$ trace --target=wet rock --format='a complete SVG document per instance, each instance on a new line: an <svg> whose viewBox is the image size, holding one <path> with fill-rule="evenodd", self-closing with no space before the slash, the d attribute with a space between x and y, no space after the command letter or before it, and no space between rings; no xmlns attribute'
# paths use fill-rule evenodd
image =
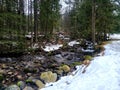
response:
<svg viewBox="0 0 120 90"><path fill-rule="evenodd" d="M23 76L21 75L17 75L17 79L19 80L23 80Z"/></svg>
<svg viewBox="0 0 120 90"><path fill-rule="evenodd" d="M55 82L57 79L57 74L50 71L46 72L41 73L40 77L43 81L44 80L45 83Z"/></svg>
<svg viewBox="0 0 120 90"><path fill-rule="evenodd" d="M6 74L6 71L1 69L0 70L0 74Z"/></svg>
<svg viewBox="0 0 120 90"><path fill-rule="evenodd" d="M2 68L4 69L8 69L8 66L6 64L2 64Z"/></svg>
<svg viewBox="0 0 120 90"><path fill-rule="evenodd" d="M22 90L25 88L26 84L25 82L21 81L20 80L17 84L20 88Z"/></svg>
<svg viewBox="0 0 120 90"><path fill-rule="evenodd" d="M20 88L16 85L12 85L8 87L4 90L20 90Z"/></svg>
<svg viewBox="0 0 120 90"><path fill-rule="evenodd" d="M34 90L32 87L28 86L27 86L22 90Z"/></svg>
<svg viewBox="0 0 120 90"><path fill-rule="evenodd" d="M1 73L0 76L0 83L4 78L4 77Z"/></svg>
<svg viewBox="0 0 120 90"><path fill-rule="evenodd" d="M40 89L45 87L45 85L42 81L38 80L36 80L35 83L39 88Z"/></svg>
<svg viewBox="0 0 120 90"><path fill-rule="evenodd" d="M13 74L13 72L9 72L6 74L11 75Z"/></svg>
<svg viewBox="0 0 120 90"><path fill-rule="evenodd" d="M91 60L92 58L93 57L89 55L85 55L84 58L86 60Z"/></svg>
<svg viewBox="0 0 120 90"><path fill-rule="evenodd" d="M27 73L36 73L37 71L35 68L31 67L26 67L28 68L24 68L24 72Z"/></svg>
<svg viewBox="0 0 120 90"><path fill-rule="evenodd" d="M56 70L56 73L61 76L63 75L63 70Z"/></svg>

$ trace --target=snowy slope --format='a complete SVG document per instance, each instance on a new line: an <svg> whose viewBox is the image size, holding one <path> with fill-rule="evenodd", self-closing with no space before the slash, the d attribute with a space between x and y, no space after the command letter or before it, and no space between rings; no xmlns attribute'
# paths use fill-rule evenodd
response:
<svg viewBox="0 0 120 90"><path fill-rule="evenodd" d="M77 73L73 76L71 75L63 77L58 81L54 83L48 84L47 84L45 88L41 89L44 90L120 90L120 41L115 41L105 46L106 50L105 51L105 55L103 56L95 57L94 59L89 66L84 74L80 73L82 72L81 66L77 66L77 70L75 72Z"/></svg>

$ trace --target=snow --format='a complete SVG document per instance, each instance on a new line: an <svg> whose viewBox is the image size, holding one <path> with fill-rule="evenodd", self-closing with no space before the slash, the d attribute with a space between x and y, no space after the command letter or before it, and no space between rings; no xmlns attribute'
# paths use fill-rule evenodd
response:
<svg viewBox="0 0 120 90"><path fill-rule="evenodd" d="M111 34L110 37L112 39L120 39L120 34Z"/></svg>
<svg viewBox="0 0 120 90"><path fill-rule="evenodd" d="M33 36L29 35L25 35L26 38L31 38Z"/></svg>
<svg viewBox="0 0 120 90"><path fill-rule="evenodd" d="M47 46L46 44L45 48L42 49L47 52L48 52L57 50L64 45L60 44L53 45L52 44Z"/></svg>
<svg viewBox="0 0 120 90"><path fill-rule="evenodd" d="M85 52L92 52L90 53L94 52L94 50L86 49L86 50L82 48L82 51Z"/></svg>
<svg viewBox="0 0 120 90"><path fill-rule="evenodd" d="M69 46L74 46L76 44L81 44L75 40L68 43Z"/></svg>
<svg viewBox="0 0 120 90"><path fill-rule="evenodd" d="M104 56L95 57L91 63L87 68L85 73L82 73L83 69L82 66L77 66L77 70L72 73L75 75L70 75L62 77L61 79L54 83L52 83L46 84L46 87L40 90L120 90L120 41L114 41L111 43L106 45L105 47ZM115 36L118 38L120 35L119 36Z"/></svg>

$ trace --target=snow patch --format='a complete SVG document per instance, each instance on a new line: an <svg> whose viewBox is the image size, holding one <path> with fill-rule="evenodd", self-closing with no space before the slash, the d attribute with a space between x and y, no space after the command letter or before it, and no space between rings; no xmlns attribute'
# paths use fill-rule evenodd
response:
<svg viewBox="0 0 120 90"><path fill-rule="evenodd" d="M81 44L75 40L68 43L69 46L74 46L76 44Z"/></svg>
<svg viewBox="0 0 120 90"><path fill-rule="evenodd" d="M120 34L111 34L110 37L112 39L120 39Z"/></svg>
<svg viewBox="0 0 120 90"><path fill-rule="evenodd" d="M64 45L60 44L57 44L55 45L51 45L47 46L46 44L45 48L42 49L47 52L48 52L57 50Z"/></svg>

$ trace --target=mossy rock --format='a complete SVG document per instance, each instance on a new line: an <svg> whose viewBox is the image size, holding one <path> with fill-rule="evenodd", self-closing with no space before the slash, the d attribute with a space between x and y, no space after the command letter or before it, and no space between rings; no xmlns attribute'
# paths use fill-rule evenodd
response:
<svg viewBox="0 0 120 90"><path fill-rule="evenodd" d="M20 88L16 85L11 85L4 90L20 90Z"/></svg>
<svg viewBox="0 0 120 90"><path fill-rule="evenodd" d="M64 65L62 66L58 69L62 70L67 73L68 72L70 72L70 67L68 65Z"/></svg>
<svg viewBox="0 0 120 90"><path fill-rule="evenodd" d="M45 87L45 83L44 85L43 82L39 80L36 80L35 83L39 88L40 89Z"/></svg>
<svg viewBox="0 0 120 90"><path fill-rule="evenodd" d="M20 89L24 89L26 85L26 83L22 81L19 81L17 84L18 87L20 87Z"/></svg>
<svg viewBox="0 0 120 90"><path fill-rule="evenodd" d="M56 70L56 72L58 75L62 75L63 74L63 70Z"/></svg>
<svg viewBox="0 0 120 90"><path fill-rule="evenodd" d="M89 55L85 55L84 58L86 60L91 60L92 58L93 57Z"/></svg>
<svg viewBox="0 0 120 90"><path fill-rule="evenodd" d="M4 77L1 73L0 76L0 82L3 82L1 81L5 78Z"/></svg>
<svg viewBox="0 0 120 90"><path fill-rule="evenodd" d="M26 83L32 83L33 82L32 79L28 79L27 78Z"/></svg>
<svg viewBox="0 0 120 90"><path fill-rule="evenodd" d="M75 67L73 66L81 65L83 63L81 62L74 62L70 65L72 66Z"/></svg>
<svg viewBox="0 0 120 90"><path fill-rule="evenodd" d="M41 73L40 77L43 81L44 80L45 83L55 82L57 79L57 74L55 73L53 73L50 71L46 72Z"/></svg>

